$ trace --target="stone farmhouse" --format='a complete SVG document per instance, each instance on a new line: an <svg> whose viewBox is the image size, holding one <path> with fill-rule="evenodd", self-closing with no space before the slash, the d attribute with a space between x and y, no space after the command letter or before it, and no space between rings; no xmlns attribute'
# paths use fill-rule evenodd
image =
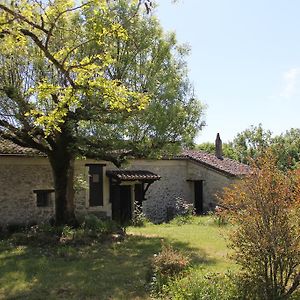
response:
<svg viewBox="0 0 300 300"><path fill-rule="evenodd" d="M203 214L215 208L216 204L216 194L237 179L247 174L250 170L248 166L222 156L221 142L218 136L216 143L216 155L194 150L186 150L174 157L161 159L139 159L129 161L124 169L117 169L111 162L86 159L75 161L75 179L76 185L75 202L77 215L91 214L108 217L118 221L125 222L133 217L135 204L142 205L144 213L155 222L162 222L168 218L168 212L173 208L178 197L193 205L197 214ZM21 147L5 140L0 140L0 226L37 223L49 221L53 217L54 211L54 194L52 174L47 158L33 149Z"/></svg>

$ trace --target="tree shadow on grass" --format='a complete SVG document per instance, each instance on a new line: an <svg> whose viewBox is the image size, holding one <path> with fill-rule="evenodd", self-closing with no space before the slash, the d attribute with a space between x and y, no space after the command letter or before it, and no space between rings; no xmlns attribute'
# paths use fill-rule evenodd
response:
<svg viewBox="0 0 300 300"><path fill-rule="evenodd" d="M24 247L17 251L13 247L10 251L0 252L0 298L9 299L149 299L147 288L147 274L149 274L151 258L161 250L161 238L129 235L124 241L118 243L98 244L87 246L73 247L64 249L65 258L55 249ZM173 247L189 254L193 264L215 264L214 260L208 259L207 254L191 247L187 243L171 242L164 238L164 243L170 243Z"/></svg>

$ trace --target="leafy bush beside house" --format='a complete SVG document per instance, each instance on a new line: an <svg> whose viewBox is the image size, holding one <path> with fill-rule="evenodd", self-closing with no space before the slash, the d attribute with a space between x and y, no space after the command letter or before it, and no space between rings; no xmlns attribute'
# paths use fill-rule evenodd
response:
<svg viewBox="0 0 300 300"><path fill-rule="evenodd" d="M271 150L257 160L253 166L253 173L243 180L238 182L232 187L226 189L221 201L221 205L227 208L222 211L224 216L228 218L237 228L230 234L230 245L234 252L233 258L241 267L243 272L244 288L255 299L284 299L295 293L300 284L300 221L300 170L290 171L286 174L278 168L276 158Z"/></svg>

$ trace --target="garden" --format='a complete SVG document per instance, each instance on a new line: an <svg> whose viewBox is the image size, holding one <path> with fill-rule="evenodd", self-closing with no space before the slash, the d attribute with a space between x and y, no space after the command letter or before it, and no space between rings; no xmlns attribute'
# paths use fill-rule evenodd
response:
<svg viewBox="0 0 300 300"><path fill-rule="evenodd" d="M66 227L62 231L60 240L55 240L51 227L44 226L32 228L21 232L14 233L1 240L0 247L0 298L9 299L147 299L154 296L155 288L150 285L154 283L151 272L151 263L154 257L160 253L165 244L189 259L189 266L197 273L206 273L224 272L229 269L236 270L235 264L227 257L228 251L224 237L231 226L218 226L212 217L206 217L193 217L188 224L178 224L175 220L168 224L155 225L148 223L142 227L127 227L125 236L121 233L109 235L109 238L102 239L104 235L115 228L105 228L105 222L96 225L98 229L89 224L89 234Z"/></svg>
<svg viewBox="0 0 300 300"><path fill-rule="evenodd" d="M98 218L93 215L86 215L78 226L52 226L45 224L2 230L0 245L0 298L7 299L193 299L255 299L260 300L299 299L300 265L300 223L299 218L300 172L296 169L285 173L277 168L274 156L267 154L256 161L252 174L225 190L219 200L219 206L214 213L204 216L194 216L190 210L183 211L167 223L153 224L137 213L130 226L121 226L111 220Z"/></svg>

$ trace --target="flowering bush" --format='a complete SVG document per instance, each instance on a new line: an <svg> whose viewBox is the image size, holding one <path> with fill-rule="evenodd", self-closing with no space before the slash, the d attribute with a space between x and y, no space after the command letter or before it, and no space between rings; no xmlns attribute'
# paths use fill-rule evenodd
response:
<svg viewBox="0 0 300 300"><path fill-rule="evenodd" d="M151 264L152 270L152 290L156 292L161 292L162 288L168 281L168 280L176 275L178 275L187 268L190 262L189 257L180 252L176 250L170 245L165 245L163 242L161 252L156 255L152 258Z"/></svg>

